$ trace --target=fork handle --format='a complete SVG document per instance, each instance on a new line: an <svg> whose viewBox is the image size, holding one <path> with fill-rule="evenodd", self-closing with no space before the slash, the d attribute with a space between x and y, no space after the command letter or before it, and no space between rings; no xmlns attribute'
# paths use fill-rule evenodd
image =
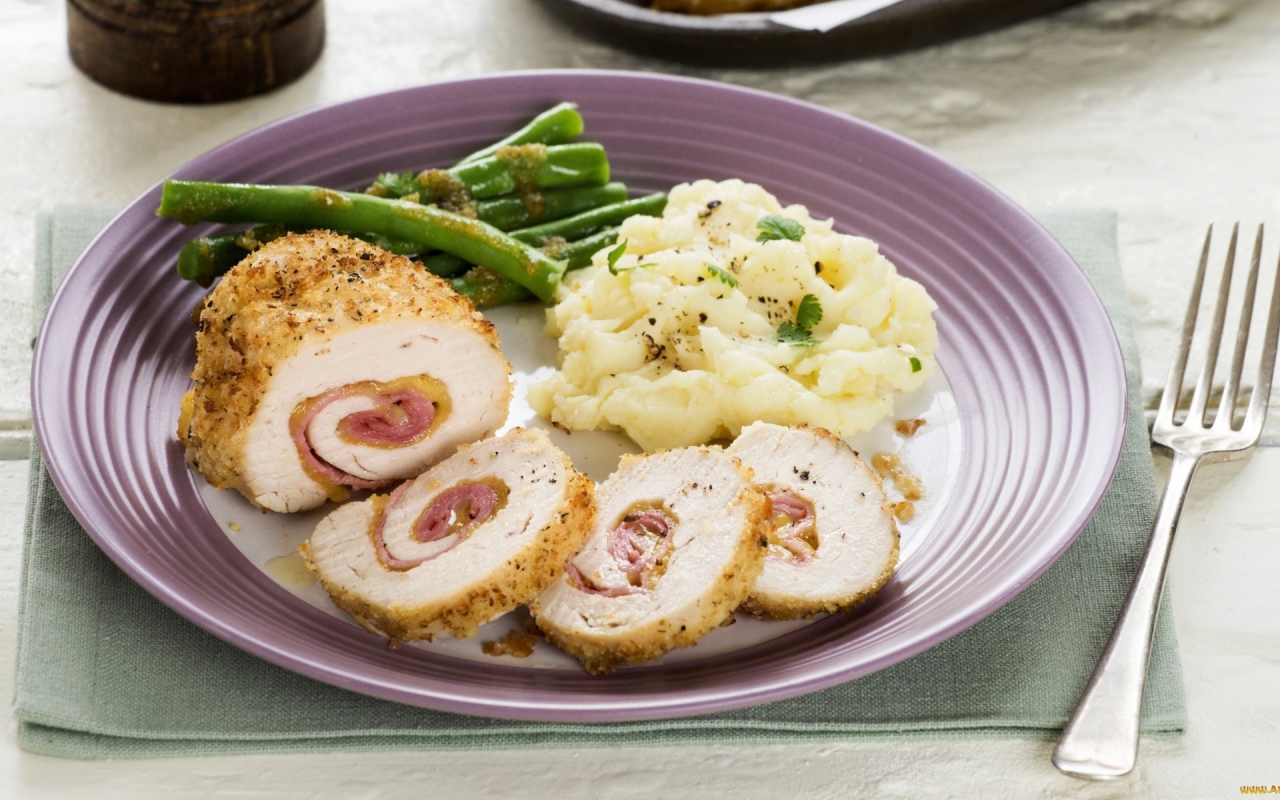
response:
<svg viewBox="0 0 1280 800"><path fill-rule="evenodd" d="M1143 695L1154 630L1168 561L1177 524L1200 457L1175 452L1169 478L1159 505L1150 538L1133 584L1101 658L1054 751L1053 764L1067 775L1088 779L1115 779L1130 773L1136 762Z"/></svg>

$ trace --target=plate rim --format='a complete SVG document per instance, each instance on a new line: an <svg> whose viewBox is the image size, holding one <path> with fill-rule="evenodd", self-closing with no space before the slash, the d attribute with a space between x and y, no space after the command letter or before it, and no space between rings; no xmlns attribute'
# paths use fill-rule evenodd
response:
<svg viewBox="0 0 1280 800"><path fill-rule="evenodd" d="M56 346L56 337L50 336L59 308L73 283L69 279L89 265L100 241L109 236L122 218L145 203L154 203L164 179L159 180L113 217L82 252L55 290L40 326L32 366L31 392L34 428L47 470L69 509L102 551L148 593L199 627L237 647L294 672L364 694L444 711L509 719L577 722L664 719L734 709L817 691L904 661L958 634L1003 607L1047 570L1073 543L1101 503L1119 462L1128 423L1128 387L1117 333L1097 291L1068 252L1034 217L978 176L920 144L878 125L811 103L757 89L695 78L613 70L524 70L422 84L316 106L270 121L212 148L174 170L168 177L181 175L246 140L292 122L375 99L414 94L462 84L532 78L540 80L559 77L689 84L713 91L745 94L796 106L831 117L841 125L854 124L915 151L981 190L1005 212L1043 233L1042 242L1078 271L1089 292L1085 299L1095 305L1105 324L1107 350L1118 373L1110 376L1121 392L1115 399L1119 420L1104 480L1099 480L1089 502L1070 524L1074 532L1057 542L1049 555L994 598L917 635L892 652L865 660L855 674L836 666L805 680L799 690L793 685L743 689L703 690L698 700L656 704L651 700L605 702L606 696L596 697L588 710L561 702L530 702L515 709L442 690L397 693L395 686L372 692L369 682L299 659L296 655L229 626L153 580L151 573L104 541L104 536L92 523L92 516L48 442L55 438L44 413L45 384L58 382L46 373L49 349ZM497 673L516 668L495 664L492 668ZM672 665L636 668L671 670Z"/></svg>

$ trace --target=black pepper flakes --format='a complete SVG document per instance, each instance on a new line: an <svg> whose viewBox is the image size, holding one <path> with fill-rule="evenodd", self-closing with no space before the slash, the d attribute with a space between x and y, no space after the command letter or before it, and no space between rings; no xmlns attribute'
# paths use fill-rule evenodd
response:
<svg viewBox="0 0 1280 800"><path fill-rule="evenodd" d="M641 334L647 343L646 361L654 361L664 358L666 349L665 345L657 343L655 339L647 333Z"/></svg>

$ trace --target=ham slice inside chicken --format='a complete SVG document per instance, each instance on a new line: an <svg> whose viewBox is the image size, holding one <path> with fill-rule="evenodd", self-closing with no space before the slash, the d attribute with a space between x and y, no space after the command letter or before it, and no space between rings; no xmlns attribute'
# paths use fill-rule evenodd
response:
<svg viewBox="0 0 1280 800"><path fill-rule="evenodd" d="M566 564L566 571L572 584L580 591L611 597L617 597L651 589L656 578L655 569L661 565L670 547L670 536L674 526L670 517L658 510L647 509L628 513L620 524L607 534L606 549L626 578L629 585L614 587L599 587L589 580L571 561Z"/></svg>
<svg viewBox="0 0 1280 800"><path fill-rule="evenodd" d="M338 426L343 438L355 444L389 447L401 447L421 441L430 431L436 416L436 403L423 392L413 387L394 387L366 381L336 388L305 402L291 420L291 436L306 467L317 480L358 489L382 489L394 484L394 480L371 480L352 475L334 466L319 456L311 442L309 430L312 422L328 407L338 401L356 397L365 399L372 407L346 415Z"/></svg>
<svg viewBox="0 0 1280 800"><path fill-rule="evenodd" d="M345 417L340 424L340 432L346 438L356 442L376 445L403 446L420 440L429 430L435 415L435 406L431 399L416 391L403 389L374 396L375 409L357 412Z"/></svg>
<svg viewBox="0 0 1280 800"><path fill-rule="evenodd" d="M815 614L849 610L880 589L893 573L898 553L898 532L879 478L848 444L823 428L787 427L762 422L747 426L727 450L753 472L756 485L769 501L768 557L747 601L748 612L769 619L796 619Z"/></svg>
<svg viewBox="0 0 1280 800"><path fill-rule="evenodd" d="M378 514L374 527L373 536L379 558L388 569L407 570L437 557L450 550L466 538L469 533L494 514L501 502L500 493L486 482L457 484L437 495L416 520L412 530L413 539L425 543L436 542L452 537L447 545L424 557L413 559L398 558L388 550L385 540L385 525L389 510L394 507L409 483L402 484L390 495L382 512Z"/></svg>
<svg viewBox="0 0 1280 800"><path fill-rule="evenodd" d="M812 563L817 546L813 505L808 501L790 492L770 492L767 497L769 504L769 516L775 527L770 537L770 556L802 565Z"/></svg>

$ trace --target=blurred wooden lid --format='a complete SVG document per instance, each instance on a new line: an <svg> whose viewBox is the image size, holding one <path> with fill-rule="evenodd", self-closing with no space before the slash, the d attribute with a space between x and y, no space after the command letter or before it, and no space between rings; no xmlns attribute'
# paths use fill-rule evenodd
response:
<svg viewBox="0 0 1280 800"><path fill-rule="evenodd" d="M73 62L88 76L111 89L140 98L173 103L207 103L234 100L265 92L293 81L313 65L323 49L325 32L323 0L67 0L69 48Z"/></svg>

